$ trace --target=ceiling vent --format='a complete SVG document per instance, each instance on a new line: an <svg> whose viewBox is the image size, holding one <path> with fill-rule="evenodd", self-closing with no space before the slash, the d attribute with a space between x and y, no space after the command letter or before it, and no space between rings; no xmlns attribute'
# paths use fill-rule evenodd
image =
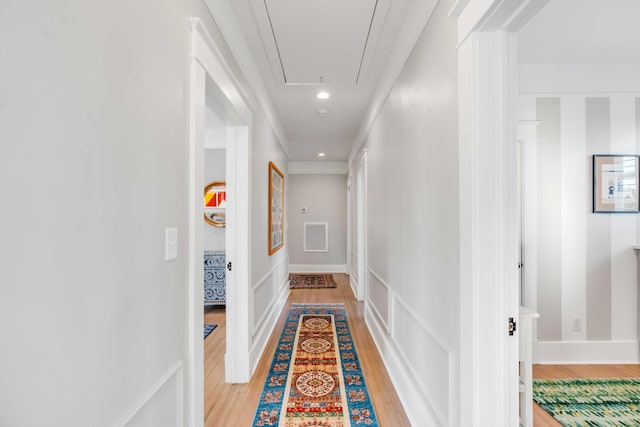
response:
<svg viewBox="0 0 640 427"><path fill-rule="evenodd" d="M328 222L304 222L304 252L328 252Z"/></svg>

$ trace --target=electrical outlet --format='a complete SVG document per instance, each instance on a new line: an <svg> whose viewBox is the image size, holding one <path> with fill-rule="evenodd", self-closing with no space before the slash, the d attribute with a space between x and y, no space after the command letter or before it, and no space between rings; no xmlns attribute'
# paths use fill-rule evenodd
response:
<svg viewBox="0 0 640 427"><path fill-rule="evenodd" d="M577 317L572 319L572 331L577 332L583 331L582 330L582 319Z"/></svg>

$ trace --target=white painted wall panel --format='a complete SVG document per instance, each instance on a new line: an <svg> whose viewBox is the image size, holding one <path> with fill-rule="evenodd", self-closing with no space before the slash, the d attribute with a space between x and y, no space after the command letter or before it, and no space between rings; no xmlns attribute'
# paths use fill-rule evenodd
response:
<svg viewBox="0 0 640 427"><path fill-rule="evenodd" d="M0 364L11 369L3 371L0 393L0 425L111 426L123 417L175 360L188 360L187 319L189 296L187 290L188 171L187 110L190 35L187 17L199 16L227 59L231 53L203 0L169 1L52 2L39 0L32 2L4 1L0 15L0 50L4 59L0 72L0 140L13 142L3 145L0 161L2 195L16 208L2 212L3 223L12 225L4 232L0 256L0 335L3 339ZM266 238L267 161L273 160L286 169L286 157L261 111L254 112L254 172L251 240L255 249L252 272L260 276L270 269ZM177 402L158 394L140 414L139 425L176 425ZM178 227L178 260L164 262L164 233L166 227ZM231 69L238 73L236 61L229 61ZM33 402L38 401L38 411L33 411Z"/></svg>
<svg viewBox="0 0 640 427"><path fill-rule="evenodd" d="M460 206L458 182L459 171L458 130L456 24L447 14L453 1L439 2L369 132L363 147L367 149L368 172L367 253L369 267L389 286L389 295L399 296L408 305L398 318L393 308L388 314L390 324L394 325L391 337L384 333L384 339L392 348L382 348L391 372L404 374L395 377L397 387L411 409L422 408L409 416L421 421L427 419L421 410L433 417L436 410L443 426L459 414L458 383L450 385L449 374L458 370L457 366L451 367L430 333L424 333L425 325L456 353L460 344L460 255L459 228ZM369 302L384 318L385 293L379 283L372 279L369 288ZM423 393L414 394L415 386L403 382L404 377L417 378ZM402 354L405 361L399 364L392 354ZM449 390L455 398L449 399Z"/></svg>
<svg viewBox="0 0 640 427"><path fill-rule="evenodd" d="M538 264L537 259L538 211L538 198L530 196L538 193L537 182L537 139L533 138L522 139L522 174L523 182L522 195L523 221L522 238L523 276L523 293L522 304L533 310L537 310L537 272ZM536 121L536 100L534 96L521 95L519 99L519 110L520 120L530 121Z"/></svg>
<svg viewBox="0 0 640 427"><path fill-rule="evenodd" d="M601 93L605 94L620 93L640 93L640 80L638 76L640 72L640 64L627 64L623 66L612 64L520 64L518 69L519 75L519 87L521 93L572 94L594 94Z"/></svg>
<svg viewBox="0 0 640 427"><path fill-rule="evenodd" d="M410 308L401 299L393 298L393 305L394 320L392 333L393 339L397 344L403 358L410 368L416 382L421 390L427 397L429 404L436 413L443 424L446 425L448 416L450 391L453 386L450 382L450 370L454 368L450 364L450 351L422 322Z"/></svg>
<svg viewBox="0 0 640 427"><path fill-rule="evenodd" d="M175 372L165 381L160 384L158 389L150 390L153 392L149 399L141 402L142 406L135 409L135 415L123 425L117 427L147 427L151 426L158 427L175 427L181 425L183 416L182 397L182 368ZM159 412L158 408L165 408Z"/></svg>
<svg viewBox="0 0 640 427"><path fill-rule="evenodd" d="M591 188L588 178L587 169L589 162L585 146L585 96L561 96L560 104L561 164L560 177L562 234L561 263L561 281L562 341L586 340L586 216L588 212L588 198ZM578 318L582 326L580 331L574 331L573 320Z"/></svg>
<svg viewBox="0 0 640 427"><path fill-rule="evenodd" d="M611 328L612 340L636 339L637 309L637 279L636 256L631 247L636 244L636 221L635 214L612 214L611 229L611 293L612 317ZM635 153L636 140L635 105L635 98L631 96L617 96L611 98L611 152L620 154Z"/></svg>
<svg viewBox="0 0 640 427"><path fill-rule="evenodd" d="M347 230L346 175L334 174L290 174L288 188L287 220L288 228L288 252L291 264L300 265L347 265ZM305 223L324 223L328 223L328 252L309 252L305 251L304 243ZM307 213L301 213L302 206L307 208Z"/></svg>

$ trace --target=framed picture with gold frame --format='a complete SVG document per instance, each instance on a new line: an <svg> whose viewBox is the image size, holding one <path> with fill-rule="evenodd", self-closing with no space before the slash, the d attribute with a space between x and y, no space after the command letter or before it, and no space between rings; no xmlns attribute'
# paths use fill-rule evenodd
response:
<svg viewBox="0 0 640 427"><path fill-rule="evenodd" d="M204 193L204 218L207 223L215 227L225 227L226 223L226 183L221 181L212 182L205 186Z"/></svg>
<svg viewBox="0 0 640 427"><path fill-rule="evenodd" d="M274 163L270 161L269 166L269 193L268 198L269 202L268 215L268 227L269 237L268 242L269 248L268 252L270 256L277 252L284 244L284 175Z"/></svg>

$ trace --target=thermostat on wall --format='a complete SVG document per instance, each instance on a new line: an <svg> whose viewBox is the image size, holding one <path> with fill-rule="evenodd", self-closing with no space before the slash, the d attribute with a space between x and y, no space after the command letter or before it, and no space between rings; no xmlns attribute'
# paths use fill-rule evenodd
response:
<svg viewBox="0 0 640 427"><path fill-rule="evenodd" d="M300 209L300 213L303 214L307 214L308 212L308 207L301 207Z"/></svg>

